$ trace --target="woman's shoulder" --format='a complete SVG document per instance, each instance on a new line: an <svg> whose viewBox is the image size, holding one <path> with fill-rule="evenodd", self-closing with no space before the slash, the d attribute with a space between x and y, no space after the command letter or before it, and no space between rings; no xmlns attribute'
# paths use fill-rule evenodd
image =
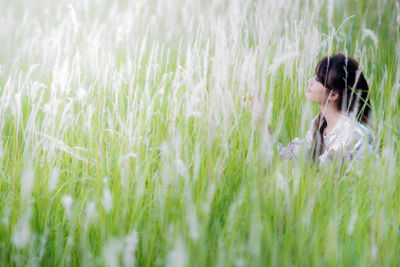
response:
<svg viewBox="0 0 400 267"><path fill-rule="evenodd" d="M340 131L338 132L339 138L346 141L347 145L354 145L354 143L362 144L363 142L372 143L374 136L373 132L371 127L359 121L347 114L344 114L343 119L342 117L340 128L339 126Z"/></svg>
<svg viewBox="0 0 400 267"><path fill-rule="evenodd" d="M369 126L364 124L347 114L344 114L341 118L335 132L329 135L325 141L328 146L327 151L322 155L320 159L321 161L330 156L335 155L342 155L351 160L356 159L358 160L363 158L366 154L365 151L372 152L374 147L374 143L373 132Z"/></svg>

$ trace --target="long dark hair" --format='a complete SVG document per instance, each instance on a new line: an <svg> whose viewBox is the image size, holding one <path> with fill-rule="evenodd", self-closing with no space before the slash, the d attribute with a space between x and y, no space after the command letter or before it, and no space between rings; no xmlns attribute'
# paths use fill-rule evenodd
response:
<svg viewBox="0 0 400 267"><path fill-rule="evenodd" d="M360 68L358 63L352 58L342 54L336 54L330 57L324 56L318 63L315 69L315 72L319 82L320 82L327 88L328 93L335 92L339 93L339 101L337 101L337 107L339 111L355 114L357 120L368 125L371 111L370 96L369 87ZM324 117L321 112L315 121L315 129L313 134L314 142L311 155L314 160L322 153L322 147L324 142L323 133L327 125L326 119Z"/></svg>

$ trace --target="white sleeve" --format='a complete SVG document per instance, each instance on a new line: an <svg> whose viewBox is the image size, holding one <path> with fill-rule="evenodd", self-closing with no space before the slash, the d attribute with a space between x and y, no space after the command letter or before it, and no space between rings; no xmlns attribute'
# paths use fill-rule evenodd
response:
<svg viewBox="0 0 400 267"><path fill-rule="evenodd" d="M297 137L292 140L288 145L287 147L283 147L282 143L278 143L277 148L279 152L280 156L287 157L293 160L297 160L301 154L302 153L306 154L304 155L308 155L311 153L311 149L313 144L313 134L315 127L315 120L319 117L318 116L314 117L310 124L310 127L306 134L305 138L301 138Z"/></svg>
<svg viewBox="0 0 400 267"><path fill-rule="evenodd" d="M345 161L356 163L360 162L369 154L373 153L374 149L373 138L369 131L365 129L360 130L360 128L353 131L351 135L349 135L344 139L339 142L333 147L328 151L321 156L321 160L329 159L331 161L339 159ZM379 154L375 156L379 158Z"/></svg>
<svg viewBox="0 0 400 267"><path fill-rule="evenodd" d="M356 135L353 141L348 143L345 147L344 152L344 157L349 160L351 161L352 160L357 162L362 160L368 155L373 153L374 149L373 139L369 132L367 131L366 131L364 136L360 136Z"/></svg>

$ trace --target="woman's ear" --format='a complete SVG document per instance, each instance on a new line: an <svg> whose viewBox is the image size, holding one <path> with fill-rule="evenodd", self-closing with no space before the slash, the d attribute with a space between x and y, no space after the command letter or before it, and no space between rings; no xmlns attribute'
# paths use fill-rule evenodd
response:
<svg viewBox="0 0 400 267"><path fill-rule="evenodd" d="M338 100L340 96L338 92L339 91L333 90L332 90L330 95L329 100L334 101Z"/></svg>

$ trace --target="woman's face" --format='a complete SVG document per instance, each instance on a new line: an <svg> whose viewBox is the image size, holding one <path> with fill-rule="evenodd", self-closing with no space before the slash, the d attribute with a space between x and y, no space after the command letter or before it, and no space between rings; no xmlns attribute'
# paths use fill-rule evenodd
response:
<svg viewBox="0 0 400 267"><path fill-rule="evenodd" d="M308 80L308 86L306 90L306 98L311 101L322 105L326 103L328 96L328 89L319 81L318 80L316 76L314 76Z"/></svg>

